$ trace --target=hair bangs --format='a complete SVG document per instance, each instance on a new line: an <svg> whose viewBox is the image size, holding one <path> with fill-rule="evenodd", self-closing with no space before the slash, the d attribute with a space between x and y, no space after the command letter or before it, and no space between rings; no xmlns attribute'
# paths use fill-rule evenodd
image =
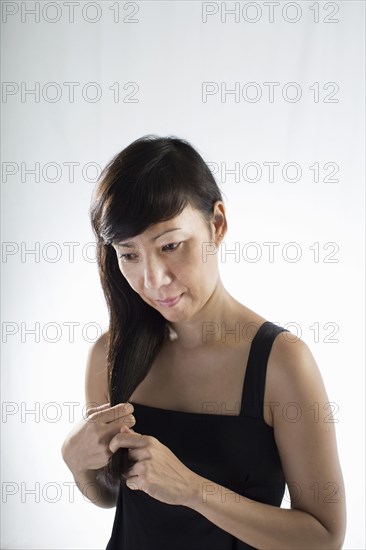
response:
<svg viewBox="0 0 366 550"><path fill-rule="evenodd" d="M138 235L146 230L150 225L171 219L180 214L188 204L195 206L191 186L187 177L177 167L167 163L159 162L153 167L146 165L138 176L133 178L127 174L121 175L110 190L110 194L106 198L102 207L102 213L100 221L100 235L105 244L126 240Z"/></svg>

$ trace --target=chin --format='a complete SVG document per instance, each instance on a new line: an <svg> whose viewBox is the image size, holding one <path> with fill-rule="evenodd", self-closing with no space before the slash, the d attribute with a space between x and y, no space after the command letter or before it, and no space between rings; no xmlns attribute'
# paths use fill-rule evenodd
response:
<svg viewBox="0 0 366 550"><path fill-rule="evenodd" d="M162 309L157 308L158 310L164 318L168 321L175 322L179 322L187 320L189 317L185 311L180 310L178 311L168 310L161 308Z"/></svg>
<svg viewBox="0 0 366 550"><path fill-rule="evenodd" d="M159 310L159 311L164 318L168 321L175 322L179 322L186 319L186 316L181 312L167 312Z"/></svg>

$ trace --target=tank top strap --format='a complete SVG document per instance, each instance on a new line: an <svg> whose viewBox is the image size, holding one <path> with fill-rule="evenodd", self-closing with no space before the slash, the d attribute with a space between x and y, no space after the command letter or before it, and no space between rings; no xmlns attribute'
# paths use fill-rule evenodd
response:
<svg viewBox="0 0 366 550"><path fill-rule="evenodd" d="M263 419L264 393L268 358L274 341L278 334L285 331L289 332L288 330L269 321L265 321L258 329L252 341L249 353L248 361L245 375L241 406L240 416L246 416Z"/></svg>

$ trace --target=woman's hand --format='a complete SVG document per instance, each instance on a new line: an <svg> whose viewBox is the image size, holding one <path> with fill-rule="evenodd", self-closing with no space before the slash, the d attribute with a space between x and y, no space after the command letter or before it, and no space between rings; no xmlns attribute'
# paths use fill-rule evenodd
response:
<svg viewBox="0 0 366 550"><path fill-rule="evenodd" d="M199 476L188 468L164 445L155 437L137 433L125 426L121 430L110 442L109 449L113 454L119 447L128 448L128 458L138 461L130 467L125 477L127 486L131 489L140 489L152 497L166 503L176 505L187 505L199 489Z"/></svg>
<svg viewBox="0 0 366 550"><path fill-rule="evenodd" d="M134 410L132 405L128 403L128 409L123 408L127 404L118 404L112 408L108 402L98 407L94 407L87 410L86 418L81 419L74 427L68 435L62 446L62 455L65 462L69 468L73 473L83 473L89 470L99 469L105 466L108 462L110 457L113 453L109 447L111 440L125 425L134 426L135 420L131 414Z"/></svg>

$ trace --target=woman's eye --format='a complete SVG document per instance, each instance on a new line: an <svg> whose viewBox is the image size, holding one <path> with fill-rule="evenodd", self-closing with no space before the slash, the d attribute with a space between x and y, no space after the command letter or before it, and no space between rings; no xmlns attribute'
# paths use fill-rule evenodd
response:
<svg viewBox="0 0 366 550"><path fill-rule="evenodd" d="M176 250L181 243L170 243L166 245L162 248L165 249L169 252ZM166 248L168 247L175 247L173 248L168 248L168 249Z"/></svg>
<svg viewBox="0 0 366 550"><path fill-rule="evenodd" d="M123 254L118 254L118 259L122 261L123 262L138 262L138 255L132 252L127 252ZM180 244L183 244L180 242L178 243L169 243L163 246L162 249L165 252L172 252L177 249Z"/></svg>
<svg viewBox="0 0 366 550"><path fill-rule="evenodd" d="M118 256L118 258L125 262L136 261L136 259L131 257L135 256L136 255L129 253L125 253L127 254L122 254Z"/></svg>

